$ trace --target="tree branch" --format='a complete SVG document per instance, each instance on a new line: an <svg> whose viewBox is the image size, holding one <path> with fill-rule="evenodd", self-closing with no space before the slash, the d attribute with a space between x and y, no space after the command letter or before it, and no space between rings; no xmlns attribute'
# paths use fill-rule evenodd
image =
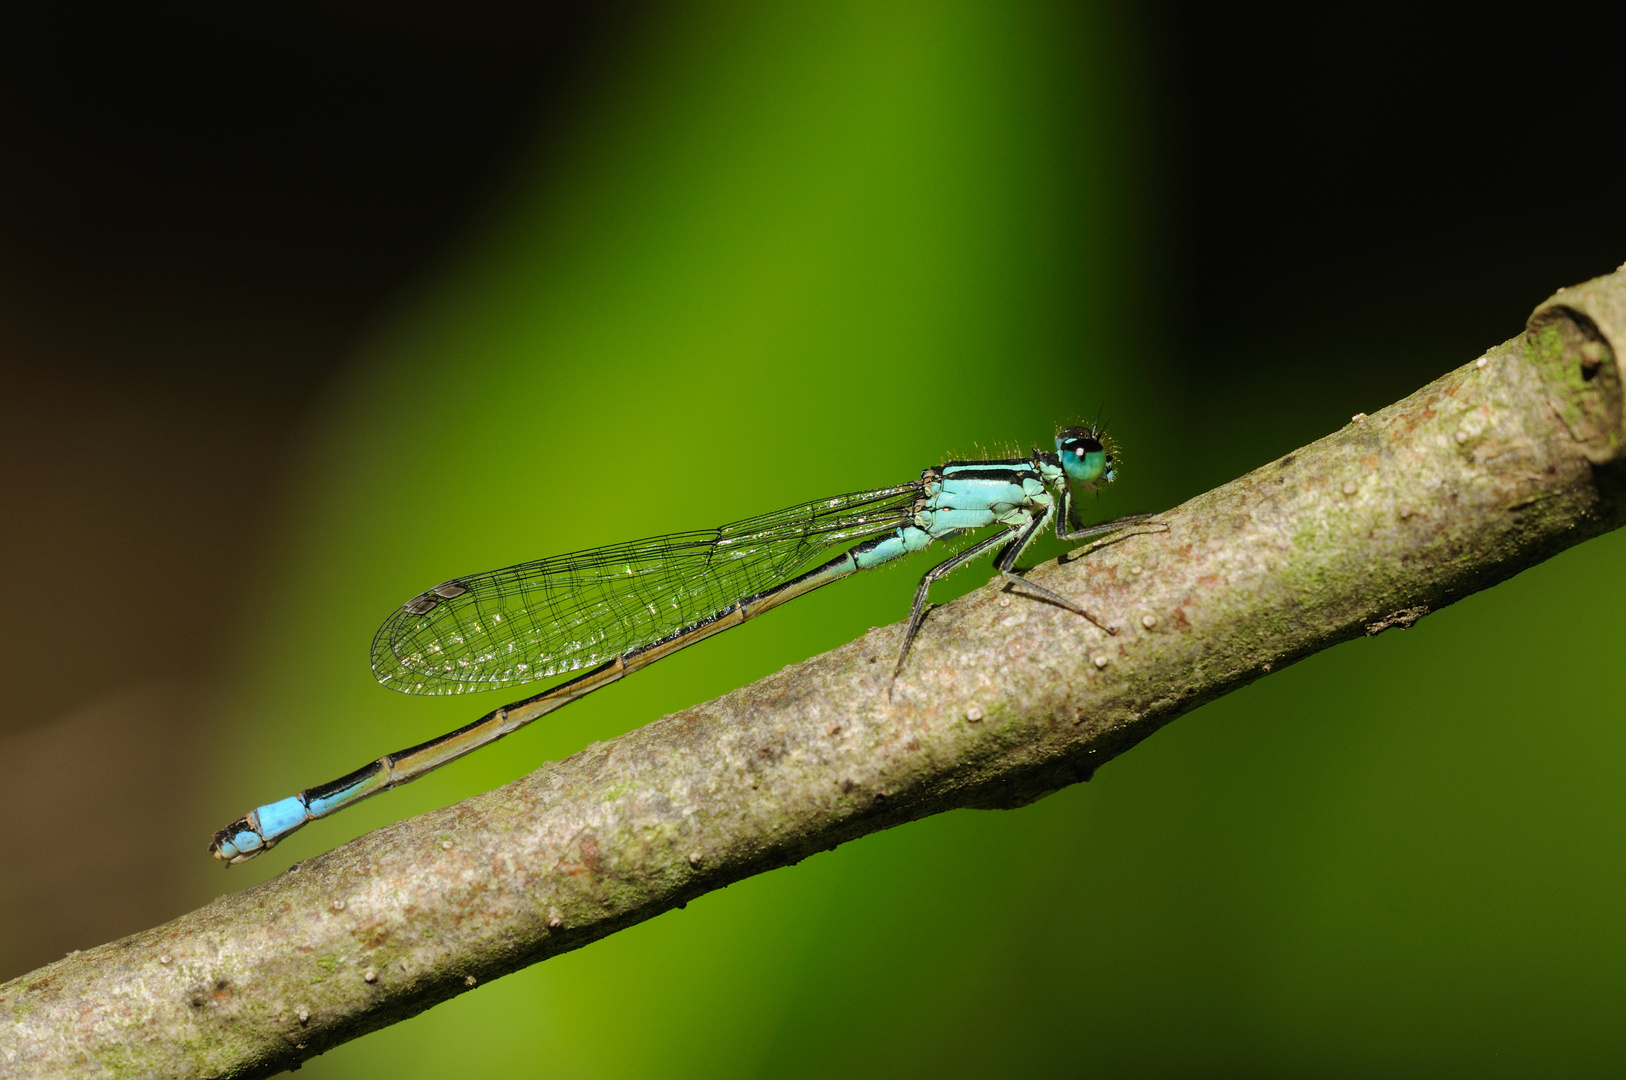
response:
<svg viewBox="0 0 1626 1080"><path fill-rule="evenodd" d="M1088 603L1121 631L1110 638L1068 611L994 584L932 613L891 699L886 691L901 627L888 627L720 698L659 720L460 804L381 829L163 926L71 957L1 986L0 1072L10 1074L264 1076L512 971L581 946L728 884L878 830L956 807L1015 808L1079 780L1180 714L1329 645L1400 626L1621 523L1622 349L1626 347L1626 271L1555 295L1532 316L1528 331L1394 405L1161 516L1169 531L1133 534L1033 571L1035 582Z"/></svg>

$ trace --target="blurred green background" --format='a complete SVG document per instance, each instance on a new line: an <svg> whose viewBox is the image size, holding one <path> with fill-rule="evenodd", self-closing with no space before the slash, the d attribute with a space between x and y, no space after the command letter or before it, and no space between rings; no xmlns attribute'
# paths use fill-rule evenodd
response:
<svg viewBox="0 0 1626 1080"><path fill-rule="evenodd" d="M700 5L484 12L444 32L429 8L391 46L406 67L430 63L441 36L502 113L466 186L415 206L380 182L354 203L372 260L298 247L303 204L239 211L262 232L189 296L228 327L161 361L129 352L116 372L163 370L124 412L130 431L80 419L118 383L106 367L50 382L60 356L102 355L151 304L123 284L101 330L66 330L29 307L42 262L14 256L4 311L10 364L43 405L27 448L106 437L108 458L159 429L205 432L125 484L192 471L209 498L154 500L174 540L80 604L33 607L117 613L72 652L131 669L83 692L61 722L43 719L63 691L7 703L19 830L0 897L2 976L236 890L386 822L457 800L900 618L925 562L849 581L672 659L442 772L311 827L227 877L201 853L210 831L242 811L463 723L496 701L411 699L379 690L364 663L372 632L390 608L429 583L564 550L718 523L824 494L894 482L946 458L1022 451L1101 407L1125 449L1121 478L1089 517L1169 506L1386 403L1510 335L1551 288L1612 269L1626 242L1607 184L1566 174L1475 190L1448 153L1418 168L1401 151L1449 127L1492 145L1537 106L1420 73L1455 28L1421 22L1414 44L1389 42L1381 20L1288 27L1199 9L1034 3ZM1626 540L1610 535L1398 632L1332 649L1184 718L1082 784L1018 812L945 814L749 880L580 951L518 973L306 1064L311 1076L1198 1075L1581 1075L1618 1073L1626 992L1626 794L1618 680ZM110 879L57 865L49 806L89 747L122 747L101 795L164 840L104 858ZM44 499L46 467L16 474L15 568L74 541ZM437 117L428 94L384 121L362 106L328 137L389 127L420 157L472 125ZM128 893L126 907L51 926L50 890ZM181 690L139 649L183 639L197 671ZM173 630L148 612L188 593L229 597ZM1541 234L1554 202L1597 224L1580 239ZM409 256L389 222L441 213ZM361 17L328 30L334 43L373 40ZM166 250L155 232L124 234L129 252ZM110 796L147 768L166 783ZM333 43L330 69L368 68ZM940 600L984 581L973 572L950 581ZM73 642L83 615L39 639Z"/></svg>

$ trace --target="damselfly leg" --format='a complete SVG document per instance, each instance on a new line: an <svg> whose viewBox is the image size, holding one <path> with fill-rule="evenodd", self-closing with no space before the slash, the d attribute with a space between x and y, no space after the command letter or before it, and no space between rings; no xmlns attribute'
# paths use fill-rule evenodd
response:
<svg viewBox="0 0 1626 1080"><path fill-rule="evenodd" d="M1076 613L1107 634L1117 635L1117 628L1103 623L1079 603L1027 579L1026 572L1018 569L1017 564L1026 549L1054 519L1058 538L1068 542L1114 533L1141 524L1159 525L1158 531L1167 531L1151 514L1137 514L1067 532L1062 531L1061 524L1064 519L1053 506L1022 523L974 545L932 568L921 579L913 600L902 646L892 677L894 682L901 673L927 613L929 590L932 584L982 556L997 552L995 568L1000 575L1029 593Z"/></svg>

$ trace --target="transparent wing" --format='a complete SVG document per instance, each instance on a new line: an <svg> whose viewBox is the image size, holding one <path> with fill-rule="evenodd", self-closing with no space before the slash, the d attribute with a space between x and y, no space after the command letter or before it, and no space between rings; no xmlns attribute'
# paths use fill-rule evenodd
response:
<svg viewBox="0 0 1626 1080"><path fill-rule="evenodd" d="M678 533L573 553L452 580L414 597L383 622L372 643L372 666L379 683L412 694L458 694L523 683L600 664L724 611L737 601L774 587L832 548L890 530L908 520L921 485L909 484L821 499L706 531Z"/></svg>

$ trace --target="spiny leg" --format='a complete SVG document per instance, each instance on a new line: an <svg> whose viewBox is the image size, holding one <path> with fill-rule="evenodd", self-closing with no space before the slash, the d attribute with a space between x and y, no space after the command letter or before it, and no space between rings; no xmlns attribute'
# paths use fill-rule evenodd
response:
<svg viewBox="0 0 1626 1080"><path fill-rule="evenodd" d="M1116 532L1131 526L1151 521L1154 514L1135 514L1069 532L1061 531L1071 506L1070 491L1063 494L1064 503L1060 515L1054 507L1025 524L1014 527L978 543L933 568L921 580L913 601L904 640L892 678L894 682L901 672L913 643L923 623L929 590L933 583L969 562L987 553L1009 545L996 561L996 569L1005 578L1033 593L1081 616L1106 633L1116 636L1117 628L1104 624L1079 604L1053 591L1029 581L1014 568L1021 555L1055 516L1057 537L1069 541Z"/></svg>
<svg viewBox="0 0 1626 1080"><path fill-rule="evenodd" d="M1072 490L1068 489L1063 492L1061 509L1056 518L1056 534L1059 540L1070 542L1114 532L1136 525L1151 522L1161 526L1161 531L1167 531L1167 525L1153 521L1155 514L1134 514L1070 531L1063 531L1070 522L1074 508Z"/></svg>
<svg viewBox="0 0 1626 1080"><path fill-rule="evenodd" d="M1087 526L1078 530L1063 533L1058 530L1058 538L1069 542L1119 531L1135 525L1149 522L1161 526L1160 531L1167 531L1167 526L1160 522L1153 521L1155 514L1137 514L1126 516L1106 522Z"/></svg>
<svg viewBox="0 0 1626 1080"><path fill-rule="evenodd" d="M892 678L895 682L902 669L913 642L924 620L926 603L931 584L969 562L1012 541L1026 527L1017 527L1002 532L977 543L933 568L924 575L919 584L913 601L902 647Z"/></svg>
<svg viewBox="0 0 1626 1080"><path fill-rule="evenodd" d="M1021 527L1020 534L1014 543L1004 551L996 561L995 568L1003 577L1033 593L1081 616L1108 634L1117 634L1116 628L1105 625L1079 604L1055 592L1028 580L1014 568L1024 551L1049 522L1049 515L1056 513L1053 509L1046 514L1035 518L1028 525Z"/></svg>

